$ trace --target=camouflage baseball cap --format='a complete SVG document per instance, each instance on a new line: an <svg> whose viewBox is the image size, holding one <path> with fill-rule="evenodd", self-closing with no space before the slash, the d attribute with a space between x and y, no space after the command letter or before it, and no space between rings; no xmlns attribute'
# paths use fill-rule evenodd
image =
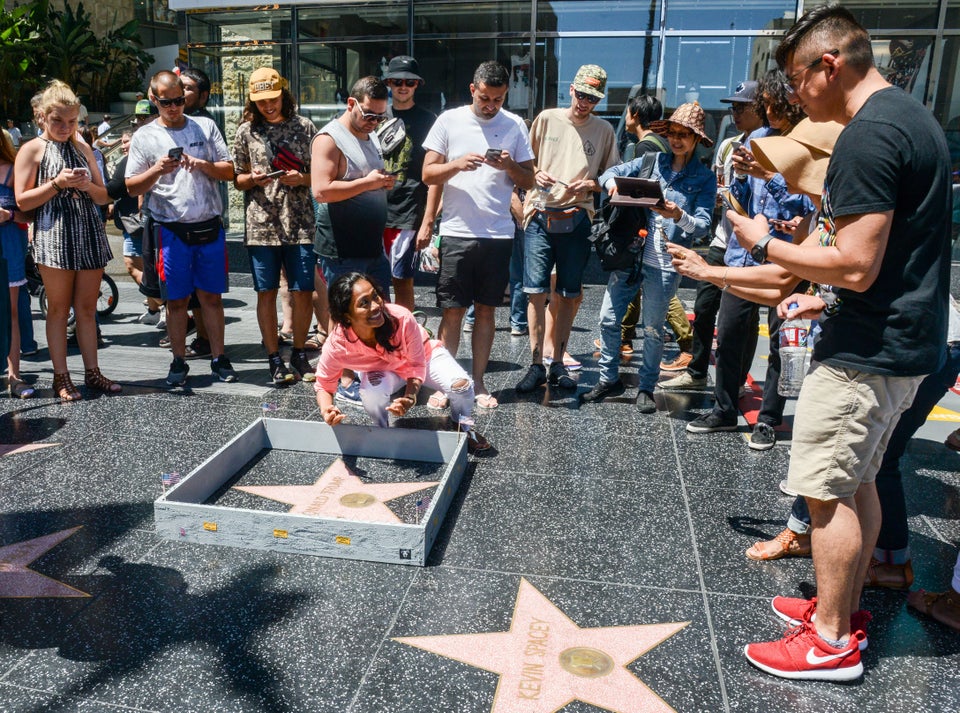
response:
<svg viewBox="0 0 960 713"><path fill-rule="evenodd" d="M575 91L579 91L586 94L599 98L603 98L607 81L607 73L603 68L597 65L589 64L580 67L576 74L572 84Z"/></svg>

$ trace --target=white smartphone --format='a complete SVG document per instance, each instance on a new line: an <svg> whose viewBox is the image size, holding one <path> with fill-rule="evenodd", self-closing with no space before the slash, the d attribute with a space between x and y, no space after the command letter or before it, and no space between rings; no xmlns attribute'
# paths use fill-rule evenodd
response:
<svg viewBox="0 0 960 713"><path fill-rule="evenodd" d="M79 175L83 175L90 179L91 175L89 169L85 167L76 167L73 169L73 173Z"/></svg>

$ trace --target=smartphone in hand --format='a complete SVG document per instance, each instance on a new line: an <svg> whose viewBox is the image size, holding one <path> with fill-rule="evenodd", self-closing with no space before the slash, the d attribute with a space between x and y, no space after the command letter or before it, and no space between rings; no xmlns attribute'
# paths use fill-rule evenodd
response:
<svg viewBox="0 0 960 713"><path fill-rule="evenodd" d="M485 157L487 160L496 161L500 159L502 153L502 149L488 148L485 153Z"/></svg>
<svg viewBox="0 0 960 713"><path fill-rule="evenodd" d="M72 170L75 175L82 175L89 179L91 176L89 169L85 167L76 167L72 169Z"/></svg>
<svg viewBox="0 0 960 713"><path fill-rule="evenodd" d="M183 147L173 147L168 152L168 157L179 161L182 157L184 151Z"/></svg>
<svg viewBox="0 0 960 713"><path fill-rule="evenodd" d="M286 170L278 170L265 174L266 175L263 177L271 179L277 178L286 174Z"/></svg>

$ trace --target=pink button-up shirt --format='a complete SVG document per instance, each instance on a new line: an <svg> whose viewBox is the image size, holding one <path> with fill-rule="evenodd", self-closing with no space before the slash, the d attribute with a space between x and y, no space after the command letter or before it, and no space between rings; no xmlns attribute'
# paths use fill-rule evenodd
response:
<svg viewBox="0 0 960 713"><path fill-rule="evenodd" d="M364 344L350 327L336 325L324 344L316 371L315 390L334 393L343 370L348 369L359 372L387 371L394 372L404 379L417 378L423 381L426 375L426 365L431 355L433 346L425 329L418 324L408 309L398 305L388 303L384 305L385 312L396 320L397 326L393 336L393 343L398 347L393 351L388 351L378 344L373 347Z"/></svg>

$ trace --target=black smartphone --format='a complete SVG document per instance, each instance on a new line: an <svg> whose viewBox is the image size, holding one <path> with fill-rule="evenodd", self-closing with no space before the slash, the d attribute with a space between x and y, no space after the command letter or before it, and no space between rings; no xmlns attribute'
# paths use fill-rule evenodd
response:
<svg viewBox="0 0 960 713"><path fill-rule="evenodd" d="M404 169L400 168L402 169L398 169L389 171L384 171L385 174L391 176L396 176L403 172Z"/></svg>
<svg viewBox="0 0 960 713"><path fill-rule="evenodd" d="M182 157L183 151L184 151L183 147L173 147L168 152L168 157L179 161Z"/></svg>
<svg viewBox="0 0 960 713"><path fill-rule="evenodd" d="M286 174L286 170L279 170L268 173L264 176L271 179L279 177Z"/></svg>
<svg viewBox="0 0 960 713"><path fill-rule="evenodd" d="M487 160L495 161L500 159L502 153L501 149L488 148L484 155Z"/></svg>

